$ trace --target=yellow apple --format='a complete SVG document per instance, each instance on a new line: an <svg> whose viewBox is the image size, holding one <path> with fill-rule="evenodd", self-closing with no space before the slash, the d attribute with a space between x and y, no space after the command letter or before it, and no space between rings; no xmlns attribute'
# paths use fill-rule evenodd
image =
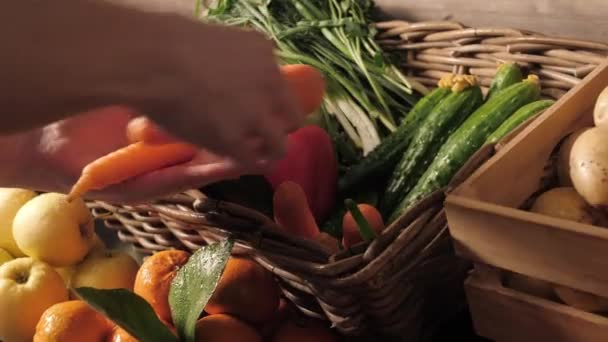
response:
<svg viewBox="0 0 608 342"><path fill-rule="evenodd" d="M71 287L75 288L82 287L91 287L101 289L112 289L121 288L133 290L135 278L139 268L138 264L129 254L118 251L107 251L101 254L92 254L76 267L76 271L72 278Z"/></svg>
<svg viewBox="0 0 608 342"><path fill-rule="evenodd" d="M67 267L55 268L55 269L62 278L63 279L66 286L66 287L70 287L71 283L71 280L76 270L76 266L65 266Z"/></svg>
<svg viewBox="0 0 608 342"><path fill-rule="evenodd" d="M0 248L0 266L5 263L14 259L12 255L4 249Z"/></svg>
<svg viewBox="0 0 608 342"><path fill-rule="evenodd" d="M17 246L14 240L12 230L13 220L18 210L27 202L36 196L36 193L30 190L14 188L0 188L0 247L8 251L12 255L16 257L24 257L25 255Z"/></svg>
<svg viewBox="0 0 608 342"><path fill-rule="evenodd" d="M87 256L88 257L93 255L97 255L102 254L106 252L106 246L105 244L97 234L94 235L92 246Z"/></svg>
<svg viewBox="0 0 608 342"><path fill-rule="evenodd" d="M62 267L74 265L83 260L93 246L95 235L93 217L82 199L78 199L68 202L65 195L56 193L45 193L27 202L17 213L13 222L13 234L18 247L29 256L47 263L54 267Z"/></svg>
<svg viewBox="0 0 608 342"><path fill-rule="evenodd" d="M29 258L19 258L0 265L0 340L8 342L31 342L34 335L36 326L43 312L54 304L68 300L68 291L60 275L50 266L46 263Z"/></svg>

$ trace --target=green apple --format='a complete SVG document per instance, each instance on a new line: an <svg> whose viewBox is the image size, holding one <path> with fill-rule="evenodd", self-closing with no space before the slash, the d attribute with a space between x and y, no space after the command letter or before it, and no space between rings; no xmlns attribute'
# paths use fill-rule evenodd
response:
<svg viewBox="0 0 608 342"><path fill-rule="evenodd" d="M36 196L36 193L30 190L15 188L0 188L0 247L6 250L12 255L16 257L24 257L25 255L18 247L14 240L12 228L13 226L13 220L18 210L27 202Z"/></svg>
<svg viewBox="0 0 608 342"><path fill-rule="evenodd" d="M66 195L55 193L44 193L26 203L17 213L13 222L13 235L18 247L29 256L47 263L54 267L63 267L75 265L84 259L91 249L95 242L94 220L84 201L80 198L69 202Z"/></svg>
<svg viewBox="0 0 608 342"><path fill-rule="evenodd" d="M107 251L103 253L95 253L88 256L81 264L77 265L76 270L71 281L71 287L75 288L82 287L91 287L101 289L111 289L122 288L132 290L139 267L138 263L129 254L119 251Z"/></svg>
<svg viewBox="0 0 608 342"><path fill-rule="evenodd" d="M31 342L34 335L36 326L43 312L54 304L68 300L68 291L60 275L50 266L46 263L29 258L17 258L0 266L0 340L9 342Z"/></svg>
<svg viewBox="0 0 608 342"><path fill-rule="evenodd" d="M5 263L9 261L14 259L12 255L7 251L1 248L0 249L0 266Z"/></svg>

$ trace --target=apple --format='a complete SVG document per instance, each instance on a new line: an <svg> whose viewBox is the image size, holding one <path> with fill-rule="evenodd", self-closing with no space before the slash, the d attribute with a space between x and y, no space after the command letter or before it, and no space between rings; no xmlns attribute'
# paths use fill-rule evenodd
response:
<svg viewBox="0 0 608 342"><path fill-rule="evenodd" d="M87 256L88 257L92 255L97 255L102 254L106 252L106 246L102 239L96 234L94 235L92 246Z"/></svg>
<svg viewBox="0 0 608 342"><path fill-rule="evenodd" d="M82 261L91 249L95 241L94 220L84 201L78 198L68 202L66 195L55 193L46 193L38 196L28 202L18 210L13 222L13 234L17 245L26 255L45 262L54 267L64 267L74 265Z"/></svg>
<svg viewBox="0 0 608 342"><path fill-rule="evenodd" d="M63 279L66 286L66 287L70 287L71 283L71 280L76 270L76 266L66 266L68 267L54 268L57 272L62 278Z"/></svg>
<svg viewBox="0 0 608 342"><path fill-rule="evenodd" d="M85 259L81 264L77 265L76 270L71 281L71 287L75 288L82 287L91 287L101 289L109 289L124 288L132 291L137 273L139 269L139 264L129 254L119 251L107 251L100 254L92 254Z"/></svg>
<svg viewBox="0 0 608 342"><path fill-rule="evenodd" d="M13 220L18 210L27 202L36 196L36 193L30 190L15 188L0 188L0 247L6 250L12 255L16 257L24 257L25 255L18 247L14 240L12 230L13 224Z"/></svg>
<svg viewBox="0 0 608 342"><path fill-rule="evenodd" d="M54 304L68 300L68 291L61 277L50 265L32 258L17 258L0 266L0 340L9 342L31 342L34 335L36 326L43 312Z"/></svg>
<svg viewBox="0 0 608 342"><path fill-rule="evenodd" d="M12 255L7 251L4 249L0 248L0 266L5 263L14 259Z"/></svg>

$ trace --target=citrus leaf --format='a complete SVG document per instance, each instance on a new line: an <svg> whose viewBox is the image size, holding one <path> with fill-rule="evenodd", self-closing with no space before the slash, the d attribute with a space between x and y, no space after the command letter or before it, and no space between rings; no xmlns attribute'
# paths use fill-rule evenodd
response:
<svg viewBox="0 0 608 342"><path fill-rule="evenodd" d="M147 301L134 293L125 289L98 289L87 287L72 289L79 297L97 311L101 313L141 342L178 342L177 338L159 319L153 309Z"/></svg>
<svg viewBox="0 0 608 342"><path fill-rule="evenodd" d="M234 243L229 239L218 243L202 247L192 255L184 266L180 268L172 282L169 294L169 302L171 309L174 324L181 339L186 342L194 342L196 323L215 289L219 281L232 250Z"/></svg>

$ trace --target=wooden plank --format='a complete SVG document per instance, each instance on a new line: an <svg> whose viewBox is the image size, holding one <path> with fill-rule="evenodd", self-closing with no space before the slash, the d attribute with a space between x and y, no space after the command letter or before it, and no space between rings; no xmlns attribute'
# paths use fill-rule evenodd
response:
<svg viewBox="0 0 608 342"><path fill-rule="evenodd" d="M605 19L608 15L608 1L602 0L587 0L583 1L561 0L544 0L540 1L518 0L489 1L483 0L443 0L421 1L385 0L375 0L378 6L384 14L392 18L400 18L417 21L449 19L459 21L469 26L474 26L506 27L531 30L543 33L547 35L556 35L574 38L595 40L605 42L608 35L608 23Z"/></svg>
<svg viewBox="0 0 608 342"><path fill-rule="evenodd" d="M605 297L608 297L608 257L608 230L601 228L495 205L457 196L449 196L446 202L446 214L457 254L466 259L530 276L539 279L579 289Z"/></svg>
<svg viewBox="0 0 608 342"><path fill-rule="evenodd" d="M476 331L483 336L498 342L536 342L540 341L563 342L605 342L608 338L608 318L585 312L557 303L527 295L510 289L485 283L474 277L470 277L465 284L465 288Z"/></svg>

